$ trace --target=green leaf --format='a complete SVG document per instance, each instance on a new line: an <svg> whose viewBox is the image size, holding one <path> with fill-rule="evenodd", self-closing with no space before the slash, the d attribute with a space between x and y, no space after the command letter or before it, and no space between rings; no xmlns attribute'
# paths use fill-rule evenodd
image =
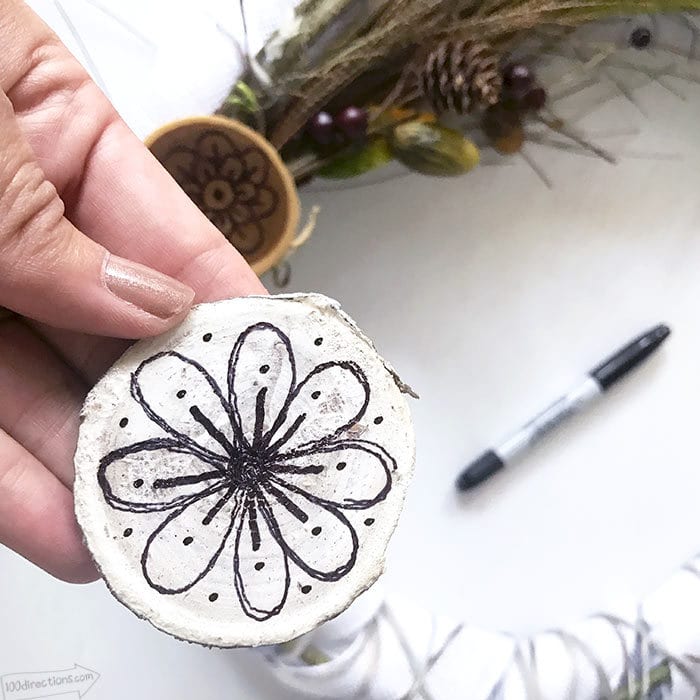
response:
<svg viewBox="0 0 700 700"><path fill-rule="evenodd" d="M229 117L237 119L251 126L257 127L262 114L262 110L256 94L244 81L238 80L221 106L219 111Z"/></svg>
<svg viewBox="0 0 700 700"><path fill-rule="evenodd" d="M314 647L311 646L304 650L301 656L301 660L308 665L312 666L321 665L329 662L330 658L328 655Z"/></svg>
<svg viewBox="0 0 700 700"><path fill-rule="evenodd" d="M480 158L479 151L475 144L458 131L435 124L412 121L399 125L394 129L390 142L391 149L395 157L411 169L424 174L439 176L455 176L468 172L478 164Z"/></svg>
<svg viewBox="0 0 700 700"><path fill-rule="evenodd" d="M345 179L358 176L383 166L390 162L394 158L385 138L376 138L371 140L360 149L339 156L321 169L318 173L320 177L332 179Z"/></svg>
<svg viewBox="0 0 700 700"><path fill-rule="evenodd" d="M661 686L668 685L672 680L671 670L668 661L666 661L651 669L650 669L647 683L649 692ZM642 697L642 688L640 683L636 683L632 685L631 691L625 686L619 689L613 697L613 700L645 700Z"/></svg>

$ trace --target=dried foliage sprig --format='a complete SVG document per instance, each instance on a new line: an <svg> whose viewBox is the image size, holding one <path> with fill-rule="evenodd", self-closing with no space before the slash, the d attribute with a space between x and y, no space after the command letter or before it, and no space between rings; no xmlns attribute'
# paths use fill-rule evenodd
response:
<svg viewBox="0 0 700 700"><path fill-rule="evenodd" d="M311 70L277 76L277 87L294 96L272 122L269 138L278 149L284 146L304 125L312 114L365 73L382 65L388 71L400 72L406 56L435 45L446 38L485 41L495 50L504 51L524 32L542 26L574 27L586 22L610 16L700 9L700 0L404 0L392 0L377 12L368 26L359 35L349 39ZM322 8L322 0L316 0L314 7L317 14ZM337 12L337 0L333 9Z"/></svg>

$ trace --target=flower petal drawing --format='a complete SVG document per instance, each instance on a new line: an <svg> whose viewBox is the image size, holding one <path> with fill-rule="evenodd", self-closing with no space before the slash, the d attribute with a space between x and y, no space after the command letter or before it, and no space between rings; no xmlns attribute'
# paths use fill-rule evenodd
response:
<svg viewBox="0 0 700 700"><path fill-rule="evenodd" d="M219 486L169 515L148 538L141 560L143 574L150 586L162 594L173 594L187 591L205 576L213 567L221 553L231 532L238 502L232 489Z"/></svg>
<svg viewBox="0 0 700 700"><path fill-rule="evenodd" d="M241 443L249 449L260 447L266 434L285 407L296 380L296 366L289 338L272 324L261 322L248 327L238 338L230 357L228 374L229 400L233 410L235 428Z"/></svg>
<svg viewBox="0 0 700 700"><path fill-rule="evenodd" d="M103 458L98 469L98 480L106 499L114 508L134 512L148 512L164 510L188 503L223 480L225 462L211 459L204 454L198 454L174 440L169 438L155 438L115 450ZM148 467L154 462L161 466L155 475Z"/></svg>
<svg viewBox="0 0 700 700"><path fill-rule="evenodd" d="M207 218L227 237L234 235L235 229L229 213L227 212L213 211L207 211Z"/></svg>
<svg viewBox="0 0 700 700"><path fill-rule="evenodd" d="M245 172L245 166L239 155L228 155L223 161L219 171L220 177L224 178L234 186L241 180Z"/></svg>
<svg viewBox="0 0 700 700"><path fill-rule="evenodd" d="M259 148L251 146L242 150L239 155L245 167L246 179L256 185L261 185L267 181L270 167L269 161Z"/></svg>
<svg viewBox="0 0 700 700"><path fill-rule="evenodd" d="M258 187L250 182L243 181L238 183L234 191L236 200L240 206L247 207L255 201Z"/></svg>
<svg viewBox="0 0 700 700"><path fill-rule="evenodd" d="M355 563L358 549L357 534L346 517L338 509L320 502L311 495L275 476L270 478L263 488L268 505L281 534L285 550L290 559L309 575L321 581L338 581L351 570Z"/></svg>
<svg viewBox="0 0 700 700"><path fill-rule="evenodd" d="M187 184L193 183L193 171L194 165L197 159L197 155L192 149L185 147L179 147L170 152L166 161L164 164L175 180L181 187Z"/></svg>
<svg viewBox="0 0 700 700"><path fill-rule="evenodd" d="M234 566L235 586L241 606L248 616L261 621L271 618L280 612L286 601L290 583L290 575L287 557L282 545L279 530L264 500L252 494L240 511L236 531Z"/></svg>
<svg viewBox="0 0 700 700"><path fill-rule="evenodd" d="M264 440L266 454L272 455L282 450L288 451L312 444L329 442L363 417L369 402L369 384L360 367L355 362L328 362L317 366L294 390L274 427Z"/></svg>
<svg viewBox="0 0 700 700"><path fill-rule="evenodd" d="M278 203L278 196L276 192L269 187L261 186L258 189L254 200L249 203L254 216L261 218L266 218L272 215Z"/></svg>
<svg viewBox="0 0 700 700"><path fill-rule="evenodd" d="M260 221L252 221L244 225L233 224L232 229L231 240L238 251L244 254L251 254L259 249L264 240L264 228Z"/></svg>
<svg viewBox="0 0 700 700"><path fill-rule="evenodd" d="M203 202L202 197L202 188L198 183L194 182L186 182L180 185L184 191L193 201L197 206L201 207Z"/></svg>
<svg viewBox="0 0 700 700"><path fill-rule="evenodd" d="M201 365L173 351L156 354L141 364L132 377L131 386L132 396L141 406L148 417L164 431L174 436L184 444L200 449L210 456L228 456L233 450L232 442L233 438L229 406L215 381ZM217 409L215 415L204 416L200 407L209 405Z"/></svg>
<svg viewBox="0 0 700 700"><path fill-rule="evenodd" d="M238 150L235 145L227 135L214 129L208 129L199 137L194 148L201 158L211 162L219 169L224 160L229 156L233 155L239 157Z"/></svg>
<svg viewBox="0 0 700 700"><path fill-rule="evenodd" d="M391 488L392 479L389 461L382 453L382 449L370 442L352 441L340 441L293 452L287 456L278 455L270 469L273 474L281 475L285 482L314 496L318 502L346 509L366 509L385 499Z"/></svg>
<svg viewBox="0 0 700 700"><path fill-rule="evenodd" d="M134 515L163 512L162 521L148 534L141 556L141 571L149 587L167 596L186 592L207 576L224 552L234 568L231 585L243 613L252 620L265 621L281 613L288 599L294 570L299 570L315 580L330 583L339 581L355 567L360 539L350 519L352 511L369 509L388 498L397 461L378 443L346 435L349 428L366 418L371 389L364 371L353 361L328 361L317 365L299 382L297 376L297 362L290 337L274 324L262 320L239 332L228 359L225 395L211 374L199 363L173 350L157 353L144 360L131 375L131 396L153 424L154 436L110 451L99 462L97 480L108 505ZM215 139L207 146L213 151L223 146ZM209 601L217 601L220 592L209 591ZM304 595L312 589L307 583L299 588ZM384 419L372 416L375 425ZM375 519L364 518L366 527ZM320 346L311 338L305 342Z"/></svg>
<svg viewBox="0 0 700 700"><path fill-rule="evenodd" d="M212 161L201 158L197 158L194 163L192 169L193 180L203 188L211 181L218 177L218 172L216 166Z"/></svg>

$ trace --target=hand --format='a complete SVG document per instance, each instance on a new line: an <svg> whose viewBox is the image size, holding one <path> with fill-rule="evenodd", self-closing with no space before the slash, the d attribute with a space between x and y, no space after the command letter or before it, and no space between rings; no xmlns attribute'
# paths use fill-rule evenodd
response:
<svg viewBox="0 0 700 700"><path fill-rule="evenodd" d="M98 577L72 512L73 459L82 401L89 388L126 348L128 339L157 335L179 323L194 302L265 291L252 271L212 224L205 218L119 118L111 105L60 41L21 0L0 0L0 181L0 304L20 315L0 320L0 541L54 575L70 582L85 582Z"/></svg>

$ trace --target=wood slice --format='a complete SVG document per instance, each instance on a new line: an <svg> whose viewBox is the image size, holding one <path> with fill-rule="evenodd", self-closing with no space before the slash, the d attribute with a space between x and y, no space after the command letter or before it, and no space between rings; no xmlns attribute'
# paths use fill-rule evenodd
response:
<svg viewBox="0 0 700 700"><path fill-rule="evenodd" d="M108 371L85 400L76 458L75 500L77 517L94 558L113 594L137 615L178 638L215 646L251 646L289 641L341 612L382 573L387 544L399 517L414 461L414 436L404 392L409 391L337 303L317 294L235 299L197 306L182 325L161 337L138 342Z"/></svg>
<svg viewBox="0 0 700 700"><path fill-rule="evenodd" d="M245 258L257 274L262 274L282 260L292 243L299 220L299 202L294 180L273 146L261 135L236 120L219 116L196 116L166 124L146 139L146 144L154 155L199 208Z"/></svg>

